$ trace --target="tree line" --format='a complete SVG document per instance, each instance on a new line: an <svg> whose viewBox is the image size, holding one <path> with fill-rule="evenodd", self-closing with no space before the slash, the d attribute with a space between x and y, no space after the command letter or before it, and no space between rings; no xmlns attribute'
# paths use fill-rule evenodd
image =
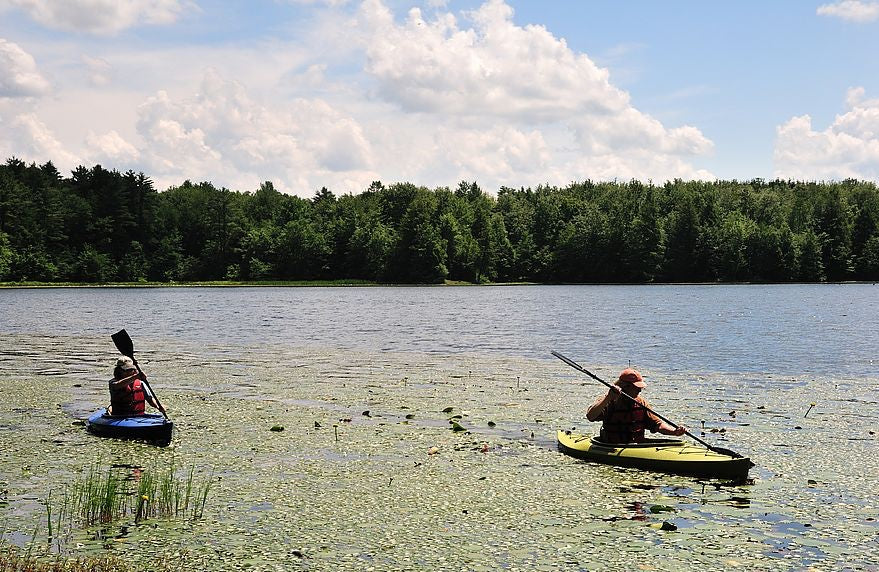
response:
<svg viewBox="0 0 879 572"><path fill-rule="evenodd" d="M280 193L267 181L254 191L234 191L205 182L184 182L159 193L145 174L80 166L65 178L50 162L37 166L11 157L0 168L0 281L78 282L335 280L356 279L388 283L439 283L445 280L473 282L615 283L749 281L814 281L879 280L879 193L874 183L862 181L816 182L756 179L748 181L670 181L660 185L637 182L575 182L564 187L502 188L493 197L473 182L462 182L455 188L430 189L409 183L373 183L361 193L337 196L323 187L310 200Z"/></svg>

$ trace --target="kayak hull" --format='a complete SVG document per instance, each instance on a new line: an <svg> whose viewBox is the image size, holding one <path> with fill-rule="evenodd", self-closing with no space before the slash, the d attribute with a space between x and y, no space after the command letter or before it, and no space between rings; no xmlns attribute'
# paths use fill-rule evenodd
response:
<svg viewBox="0 0 879 572"><path fill-rule="evenodd" d="M731 451L727 454L687 444L682 441L673 439L649 439L643 443L625 444L613 444L603 443L595 437L561 430L557 434L559 450L567 455L599 463L689 476L733 480L745 480L753 464L748 458L737 456Z"/></svg>
<svg viewBox="0 0 879 572"><path fill-rule="evenodd" d="M102 408L91 415L86 422L86 428L92 434L103 437L149 441L161 445L168 445L172 441L173 423L159 414L146 414L130 416L117 416L109 415L106 408Z"/></svg>

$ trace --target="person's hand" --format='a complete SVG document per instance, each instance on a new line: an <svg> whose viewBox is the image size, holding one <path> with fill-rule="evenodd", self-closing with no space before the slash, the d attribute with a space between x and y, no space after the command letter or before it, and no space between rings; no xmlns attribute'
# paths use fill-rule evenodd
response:
<svg viewBox="0 0 879 572"><path fill-rule="evenodd" d="M681 436L685 434L687 430L686 427L682 426L678 426L673 430L672 435L677 436Z"/></svg>

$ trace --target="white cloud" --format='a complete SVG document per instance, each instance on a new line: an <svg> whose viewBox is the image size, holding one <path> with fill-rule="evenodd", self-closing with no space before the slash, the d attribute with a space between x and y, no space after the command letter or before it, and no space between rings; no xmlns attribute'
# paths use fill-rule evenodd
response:
<svg viewBox="0 0 879 572"><path fill-rule="evenodd" d="M459 15L446 11L444 2L432 2L430 12L413 9L400 21L381 0L367 0L349 10L327 5L315 14L307 33L246 43L112 50L90 40L88 49L74 50L84 39L71 37L47 52L55 56L52 76L65 90L24 110L29 100L6 100L19 107L6 118L28 111L53 128L53 138L70 159L100 160L107 168L143 170L161 188L190 179L246 191L269 179L281 190L308 197L323 185L337 192L360 192L372 181L407 181L431 187L453 186L462 180L476 180L485 189L567 183L581 179L714 178L691 161L712 151L713 144L696 127L667 125L638 109L627 93L612 84L610 73L543 27L515 25L510 6L499 0L490 0L475 11ZM77 165L48 154L35 160L52 160L61 167ZM18 149L31 143L11 139L0 147Z"/></svg>
<svg viewBox="0 0 879 572"><path fill-rule="evenodd" d="M522 182L517 179L526 174L534 176L544 173L550 168L551 153L540 131L523 132L509 126L499 126L485 130L464 130L452 128L439 128L435 137L434 161L438 160L453 167L457 175L456 179L446 181L446 185L452 185L461 180L497 181L501 184L517 186Z"/></svg>
<svg viewBox="0 0 879 572"><path fill-rule="evenodd" d="M7 97L38 96L48 92L50 86L48 82L39 71L33 57L16 44L0 38L0 98Z"/></svg>
<svg viewBox="0 0 879 572"><path fill-rule="evenodd" d="M106 59L100 58L94 58L83 55L81 59L87 70L87 76L91 84L98 87L106 86L110 83L113 71L112 66Z"/></svg>
<svg viewBox="0 0 879 572"><path fill-rule="evenodd" d="M489 115L533 122L564 119L576 113L613 113L629 107L629 95L610 84L608 70L597 67L586 55L575 53L541 26L518 27L512 21L512 9L500 0L491 0L469 15L475 27L463 30L452 14L440 14L431 22L425 21L419 9L411 9L406 23L396 25L390 12L379 0L367 0L363 6L364 21L371 26L372 35L366 49L368 58L367 70L378 80L382 95L408 111L450 113L468 115Z"/></svg>
<svg viewBox="0 0 879 572"><path fill-rule="evenodd" d="M371 150L358 122L336 110L323 101L299 99L283 105L266 105L254 100L240 83L225 80L213 69L205 74L199 93L187 98L173 99L164 91L145 101L138 111L138 131L144 142L144 161L167 181L181 181L185 179L223 181L218 183L244 190L255 188L262 179L273 178L279 188L308 196L327 182L352 179L353 173L369 169Z"/></svg>
<svg viewBox="0 0 879 572"><path fill-rule="evenodd" d="M79 164L79 157L67 150L65 145L56 139L55 135L34 113L22 113L14 118L11 122L11 139L16 143L15 155L20 158L40 163L51 161L58 166L67 167Z"/></svg>
<svg viewBox="0 0 879 572"><path fill-rule="evenodd" d="M406 21L398 25L389 9L379 0L366 0L361 7L362 25L369 30L366 41L367 71L377 80L379 96L408 113L441 116L445 125L459 132L445 140L469 143L478 149L477 142L500 132L493 127L499 123L506 125L505 136L515 132L533 141L539 136L543 172L523 170L513 156L485 150L484 174L490 180L504 172L520 174L516 185L547 182L547 174L559 174L554 182L563 184L578 176L596 177L592 172L601 172L605 178L630 177L662 179L675 177L712 176L689 165L681 157L709 154L714 144L693 126L670 128L634 107L628 94L612 84L608 70L599 67L586 55L572 51L564 40L555 37L542 26L517 26L512 20L513 10L501 0L490 0L467 16L473 27L461 27L453 14L439 14L428 22L417 8L410 10ZM562 126L574 135L574 142L562 140L557 133ZM480 160L475 157L464 162L472 172ZM576 143L576 153L585 156L572 159L567 148ZM638 163L616 158L638 155ZM582 165L590 165L594 171L582 174ZM448 155L455 157L458 149L450 149ZM624 172L613 172L619 166Z"/></svg>
<svg viewBox="0 0 879 572"><path fill-rule="evenodd" d="M843 0L832 4L824 4L818 7L816 12L818 15L836 17L844 20L856 22L871 22L879 19L879 2L867 2L859 0Z"/></svg>
<svg viewBox="0 0 879 572"><path fill-rule="evenodd" d="M879 100L863 99L864 91L861 87L849 90L846 101L848 109L844 114L838 115L830 126L823 131L814 131L810 115L794 117L776 129L777 135L774 154L775 176L782 178L827 180L849 178L879 180Z"/></svg>
<svg viewBox="0 0 879 572"><path fill-rule="evenodd" d="M19 7L33 20L47 27L58 29L102 35L112 35L129 28L145 24L150 25L167 25L175 22L184 11L194 9L195 5L187 0L1 0L0 5Z"/></svg>
<svg viewBox="0 0 879 572"><path fill-rule="evenodd" d="M134 145L125 140L121 135L114 130L109 131L109 132L99 135L90 132L86 138L86 142L91 151L90 154L96 161L104 163L109 160L111 164L131 164L139 159L140 154Z"/></svg>

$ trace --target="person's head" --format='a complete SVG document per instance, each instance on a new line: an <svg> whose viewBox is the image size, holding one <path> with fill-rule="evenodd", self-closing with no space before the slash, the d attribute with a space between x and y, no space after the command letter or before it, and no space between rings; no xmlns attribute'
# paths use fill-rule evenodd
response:
<svg viewBox="0 0 879 572"><path fill-rule="evenodd" d="M114 377L117 379L121 379L129 376L136 372L136 367L132 359L127 356L120 356L117 360L114 370Z"/></svg>
<svg viewBox="0 0 879 572"><path fill-rule="evenodd" d="M615 383L624 393L633 397L637 396L646 385L641 374L636 369L628 368L621 372L618 379Z"/></svg>

